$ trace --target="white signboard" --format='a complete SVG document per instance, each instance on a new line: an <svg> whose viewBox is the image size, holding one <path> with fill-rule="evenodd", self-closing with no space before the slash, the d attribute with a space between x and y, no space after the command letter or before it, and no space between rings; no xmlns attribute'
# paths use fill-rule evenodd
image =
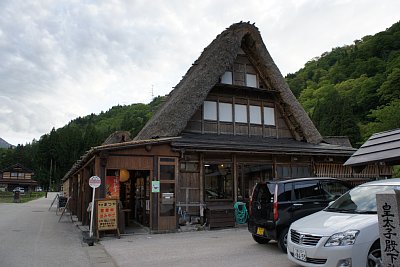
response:
<svg viewBox="0 0 400 267"><path fill-rule="evenodd" d="M101 184L101 178L97 176L92 176L91 178L90 176L89 183L90 187L94 188L98 188Z"/></svg>

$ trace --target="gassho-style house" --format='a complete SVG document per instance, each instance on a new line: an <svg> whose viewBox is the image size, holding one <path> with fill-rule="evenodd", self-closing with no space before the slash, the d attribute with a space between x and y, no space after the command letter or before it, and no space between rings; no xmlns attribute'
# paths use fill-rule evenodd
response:
<svg viewBox="0 0 400 267"><path fill-rule="evenodd" d="M192 221L196 219L212 227L235 226L232 210L235 202L239 200L247 203L253 187L258 181L314 176L343 178L356 184L363 178L390 177L392 173L391 168L381 165L371 165L360 173L354 173L351 168L342 165L356 150L352 148L347 138L337 137L323 138L291 91L267 50L259 31L254 25L247 23L236 23L225 30L207 47L193 64L179 83L170 93L165 101L133 140L124 132L117 132L102 145L92 148L75 163L63 179L63 191L70 199L70 208L83 224L89 224L87 208L93 191L87 182L91 176L101 177L101 186L96 191L96 198L118 198L125 213L127 224L132 220L148 228L150 232L176 231L183 213Z"/></svg>

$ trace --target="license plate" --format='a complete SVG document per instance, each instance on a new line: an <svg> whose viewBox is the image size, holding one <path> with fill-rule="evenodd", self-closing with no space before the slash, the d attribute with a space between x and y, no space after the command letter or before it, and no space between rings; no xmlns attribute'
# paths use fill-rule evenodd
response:
<svg viewBox="0 0 400 267"><path fill-rule="evenodd" d="M306 251L302 249L294 248L293 249L293 253L294 258L295 258L302 261L306 261Z"/></svg>
<svg viewBox="0 0 400 267"><path fill-rule="evenodd" d="M258 227L257 230L257 235L264 235L264 228L260 227Z"/></svg>

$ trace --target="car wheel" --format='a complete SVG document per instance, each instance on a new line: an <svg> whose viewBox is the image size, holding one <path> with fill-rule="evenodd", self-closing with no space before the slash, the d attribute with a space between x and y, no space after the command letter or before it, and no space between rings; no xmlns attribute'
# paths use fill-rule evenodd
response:
<svg viewBox="0 0 400 267"><path fill-rule="evenodd" d="M281 250L285 253L287 253L287 240L288 232L288 228L286 228L282 230L279 236L278 241L278 245Z"/></svg>
<svg viewBox="0 0 400 267"><path fill-rule="evenodd" d="M367 261L367 267L379 267L383 266L382 263L382 258L381 254L380 243L379 242L375 242L371 248L368 254Z"/></svg>
<svg viewBox="0 0 400 267"><path fill-rule="evenodd" d="M271 239L261 237L253 234L252 236L255 241L260 244L267 244L270 240Z"/></svg>

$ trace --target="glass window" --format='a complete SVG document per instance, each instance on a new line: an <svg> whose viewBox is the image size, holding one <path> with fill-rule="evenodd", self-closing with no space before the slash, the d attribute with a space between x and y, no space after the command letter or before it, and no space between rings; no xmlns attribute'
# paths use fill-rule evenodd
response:
<svg viewBox="0 0 400 267"><path fill-rule="evenodd" d="M228 103L219 103L219 121L226 122L232 122L232 104Z"/></svg>
<svg viewBox="0 0 400 267"><path fill-rule="evenodd" d="M277 174L278 178L289 178L290 176L290 166L284 165L279 165L281 166L277 166Z"/></svg>
<svg viewBox="0 0 400 267"><path fill-rule="evenodd" d="M235 122L240 123L247 123L247 105L235 104Z"/></svg>
<svg viewBox="0 0 400 267"><path fill-rule="evenodd" d="M292 178L296 178L309 177L310 175L310 171L308 166L297 166L295 165L291 167L291 176Z"/></svg>
<svg viewBox="0 0 400 267"><path fill-rule="evenodd" d="M160 165L160 180L174 180L175 178L175 166L173 165Z"/></svg>
<svg viewBox="0 0 400 267"><path fill-rule="evenodd" d="M243 164L245 165L240 164L238 167L239 178L238 179L238 191L237 193L238 199L241 198L245 200L248 200L251 194L254 187L258 182L271 180L273 176L272 171L272 165L268 164Z"/></svg>
<svg viewBox="0 0 400 267"><path fill-rule="evenodd" d="M175 194L174 196L175 188L174 189L175 185L174 183L161 183L160 186L161 205L160 206L160 216L174 216L175 212Z"/></svg>
<svg viewBox="0 0 400 267"><path fill-rule="evenodd" d="M221 77L221 83L228 84L232 84L233 82L232 76L232 72L230 71L226 71Z"/></svg>
<svg viewBox="0 0 400 267"><path fill-rule="evenodd" d="M324 199L324 195L322 193L320 189L317 181L308 181L306 182L298 182L294 183L294 191L296 200L307 200Z"/></svg>
<svg viewBox="0 0 400 267"><path fill-rule="evenodd" d="M18 177L18 173L15 172L11 172L11 177Z"/></svg>
<svg viewBox="0 0 400 267"><path fill-rule="evenodd" d="M207 164L204 166L205 180L205 195L207 200L220 199L233 199L233 180L231 164Z"/></svg>
<svg viewBox="0 0 400 267"><path fill-rule="evenodd" d="M280 187L284 187L284 190L279 190L278 193L278 201L280 202L291 201L291 195L293 183L287 183L283 185Z"/></svg>
<svg viewBox="0 0 400 267"><path fill-rule="evenodd" d="M275 119L274 108L268 107L264 107L264 125L275 125Z"/></svg>
<svg viewBox="0 0 400 267"><path fill-rule="evenodd" d="M321 182L321 187L325 196L325 198L329 201L335 200L336 199L349 190L350 188L339 182L331 181L333 182L328 181L325 181Z"/></svg>
<svg viewBox="0 0 400 267"><path fill-rule="evenodd" d="M246 86L251 87L258 87L257 84L257 76L254 74L246 74Z"/></svg>
<svg viewBox="0 0 400 267"><path fill-rule="evenodd" d="M250 123L255 124L261 124L261 107L259 106L250 106Z"/></svg>
<svg viewBox="0 0 400 267"><path fill-rule="evenodd" d="M359 186L354 188L346 193L338 199L331 205L325 210L334 212L340 210L341 212L352 213L377 213L376 194L378 193L397 188L397 186L393 185L369 185L367 186Z"/></svg>
<svg viewBox="0 0 400 267"><path fill-rule="evenodd" d="M217 102L211 101L204 101L204 119L207 120L217 120Z"/></svg>

